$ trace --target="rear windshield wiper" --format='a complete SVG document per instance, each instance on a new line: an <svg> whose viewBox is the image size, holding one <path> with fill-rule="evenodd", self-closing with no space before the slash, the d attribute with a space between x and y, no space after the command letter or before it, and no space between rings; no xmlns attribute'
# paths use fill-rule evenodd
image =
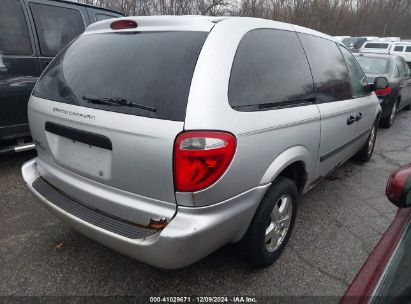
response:
<svg viewBox="0 0 411 304"><path fill-rule="evenodd" d="M101 104L119 106L126 106L133 107L141 109L152 112L156 112L156 108L146 106L132 102L122 98L108 97L101 97L89 96L87 95L82 97L82 99L87 101L91 103Z"/></svg>

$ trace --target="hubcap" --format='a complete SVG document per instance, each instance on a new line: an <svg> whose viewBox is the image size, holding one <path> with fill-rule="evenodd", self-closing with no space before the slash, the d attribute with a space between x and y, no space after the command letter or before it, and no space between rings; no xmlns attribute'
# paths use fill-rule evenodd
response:
<svg viewBox="0 0 411 304"><path fill-rule="evenodd" d="M285 194L279 198L274 207L272 211L269 223L265 233L265 243L267 251L274 252L282 243L284 239L287 234L291 221L293 209L292 200L291 196L289 194Z"/></svg>
<svg viewBox="0 0 411 304"><path fill-rule="evenodd" d="M397 103L394 103L390 117L390 125L393 123L397 108Z"/></svg>
<svg viewBox="0 0 411 304"><path fill-rule="evenodd" d="M372 129L370 134L370 138L368 144L368 154L370 155L372 152L374 145L376 137L376 129L375 124Z"/></svg>

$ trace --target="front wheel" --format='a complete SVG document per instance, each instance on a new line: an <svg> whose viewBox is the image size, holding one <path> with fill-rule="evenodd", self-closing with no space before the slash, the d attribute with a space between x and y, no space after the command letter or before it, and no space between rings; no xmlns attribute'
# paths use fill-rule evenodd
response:
<svg viewBox="0 0 411 304"><path fill-rule="evenodd" d="M259 267L267 267L277 260L287 243L292 231L297 213L297 208L299 200L299 193L296 184L288 178L283 177L279 177L273 184L262 200L259 207L247 232L244 239L245 250L247 256L253 264Z"/></svg>
<svg viewBox="0 0 411 304"><path fill-rule="evenodd" d="M377 122L375 122L372 128L368 137L367 141L358 153L357 157L360 161L367 162L371 159L374 150L377 134Z"/></svg>

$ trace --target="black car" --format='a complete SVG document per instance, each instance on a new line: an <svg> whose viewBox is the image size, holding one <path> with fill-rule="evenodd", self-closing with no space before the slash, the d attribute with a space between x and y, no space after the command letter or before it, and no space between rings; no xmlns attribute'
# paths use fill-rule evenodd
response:
<svg viewBox="0 0 411 304"><path fill-rule="evenodd" d="M389 128L393 123L396 112L397 112L403 109L410 110L411 108L411 74L410 69L405 61L402 57L396 55L374 54L365 54L354 54L366 74L369 84L374 83L374 78L380 76L388 78L389 85L386 89L378 90L375 92L379 98L382 109L382 114L380 124L382 127Z"/></svg>
<svg viewBox="0 0 411 304"><path fill-rule="evenodd" d="M83 32L88 25L94 22L123 15L117 12L96 7L67 1L47 0L1 0L0 7L0 153L25 150L34 147L31 143L30 133L27 118L27 105L30 94L38 77L53 58L64 46Z"/></svg>

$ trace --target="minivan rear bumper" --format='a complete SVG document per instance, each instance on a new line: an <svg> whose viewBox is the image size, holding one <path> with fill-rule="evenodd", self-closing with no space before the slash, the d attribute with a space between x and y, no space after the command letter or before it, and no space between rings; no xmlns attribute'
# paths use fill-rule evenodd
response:
<svg viewBox="0 0 411 304"><path fill-rule="evenodd" d="M102 244L148 264L162 268L174 269L184 267L199 260L225 244L238 241L245 233L251 221L261 199L270 184L257 187L219 203L204 207L186 207L178 206L176 214L166 227L144 238L132 239L94 225L66 211L47 199L34 188L33 184L40 176L36 166L36 158L23 165L22 170L23 177L29 188L40 202L59 218L67 223L75 229Z"/></svg>

